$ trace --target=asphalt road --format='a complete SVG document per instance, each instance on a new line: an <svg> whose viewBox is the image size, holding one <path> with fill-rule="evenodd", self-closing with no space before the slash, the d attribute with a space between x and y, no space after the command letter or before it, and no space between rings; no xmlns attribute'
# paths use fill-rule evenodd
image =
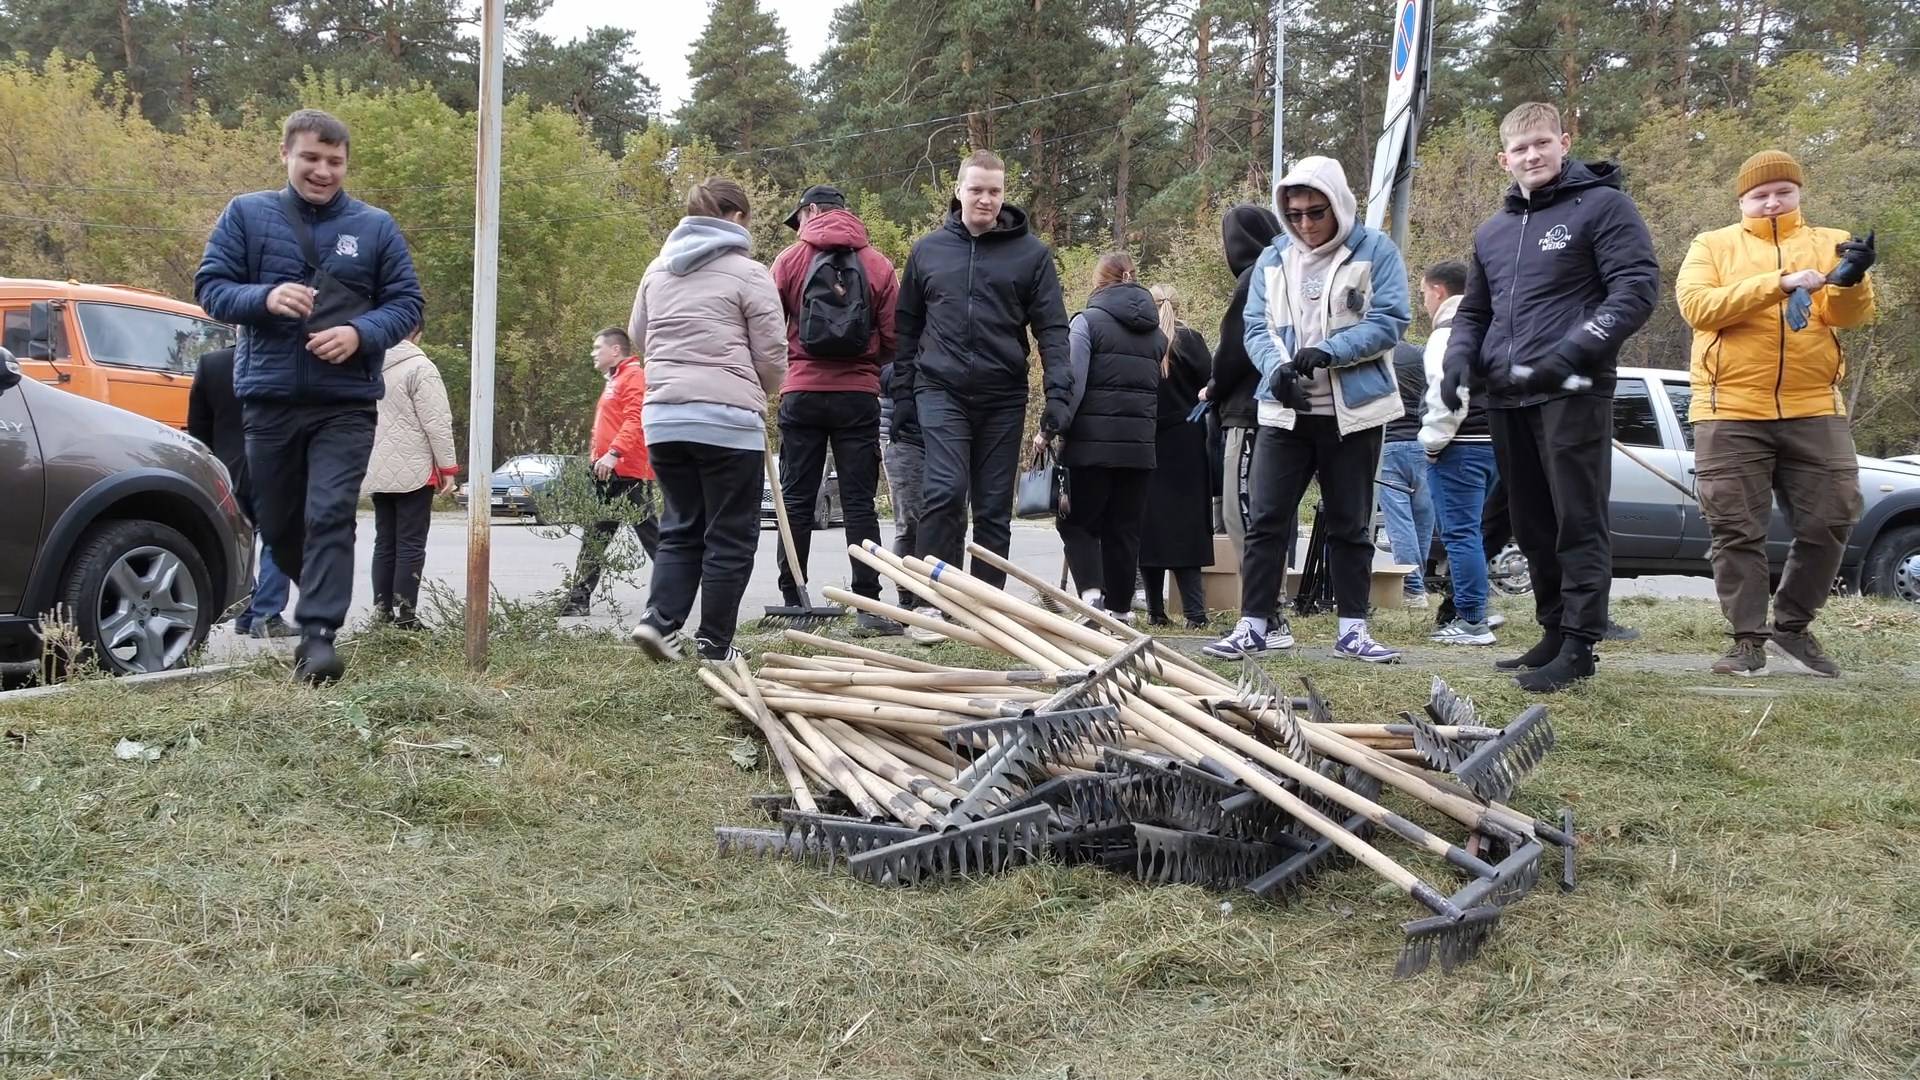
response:
<svg viewBox="0 0 1920 1080"><path fill-rule="evenodd" d="M491 580L497 593L505 599L529 601L548 593L556 598L580 547L576 536L555 536L553 530L496 518L492 532ZM462 514L436 514L429 536L425 577L460 595L465 589L466 521ZM1019 564L1054 578L1059 573L1061 554L1059 538L1050 523L1014 523L1011 557ZM586 625L628 624L645 608L647 569L642 569L638 581L604 584ZM757 617L763 608L780 603L774 554L778 535L770 528L762 530L753 575L742 605L742 619ZM850 589L850 561L845 552L841 529L817 531L811 554L815 601L820 601L819 585L828 584ZM1653 577L1614 582L1613 596L1713 597L1712 582L1703 578ZM356 555L360 566L349 622L364 619L371 613L371 585L368 567L373 540L373 520L370 514L360 517ZM614 550L637 554L630 533L623 533ZM223 639L231 640L230 629L215 632L216 654ZM890 541L892 524L883 522L883 533ZM883 598L890 602L896 598L888 587Z"/></svg>

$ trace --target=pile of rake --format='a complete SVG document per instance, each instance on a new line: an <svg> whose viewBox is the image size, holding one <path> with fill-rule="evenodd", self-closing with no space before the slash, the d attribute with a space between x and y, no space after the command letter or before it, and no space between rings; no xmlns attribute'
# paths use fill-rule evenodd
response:
<svg viewBox="0 0 1920 1080"><path fill-rule="evenodd" d="M1554 734L1540 705L1497 727L1482 724L1472 703L1435 678L1430 701L1391 724L1338 723L1308 679L1303 697L1284 692L1249 658L1232 681L976 545L972 557L1025 582L1065 613L1045 610L937 560L902 559L869 542L849 553L944 612L943 621L831 588L827 598L1006 654L1025 666L1018 670L957 669L789 629L786 639L819 651L810 656L765 652L757 674L744 663L700 674L720 700L760 728L791 791L755 799L774 827L717 827L720 850L838 864L875 885L907 885L987 873L1041 859L1100 865L1154 882L1184 883L1286 900L1331 868L1357 862L1396 886L1425 912L1408 923L1396 973L1417 974L1437 958L1446 971L1478 954L1504 913L1540 881L1545 843L1563 849L1562 888L1573 886L1572 812L1551 823L1505 805L1513 790L1553 745ZM1447 865L1451 888L1441 888L1384 851L1375 841L1388 837ZM1457 843L1380 804L1389 791L1465 829Z"/></svg>

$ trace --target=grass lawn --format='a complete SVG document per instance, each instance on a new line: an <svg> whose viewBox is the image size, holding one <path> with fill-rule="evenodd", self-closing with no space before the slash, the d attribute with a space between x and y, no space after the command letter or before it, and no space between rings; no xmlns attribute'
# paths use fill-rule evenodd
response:
<svg viewBox="0 0 1920 1080"><path fill-rule="evenodd" d="M1719 618L1704 602L1621 606L1646 639L1608 652L1600 680L1551 704L1560 744L1515 800L1540 815L1573 804L1584 843L1576 894L1543 887L1512 910L1484 955L1451 977L1390 978L1409 902L1359 869L1337 872L1293 907L1046 866L954 886L887 892L814 867L716 857L710 827L751 821L745 796L781 787L765 764L743 771L727 754L743 734L683 669L652 669L618 640L518 629L497 638L487 677L465 675L454 637L365 636L343 685L297 690L270 662L214 682L135 691L105 681L0 711L0 1077L268 1078L279 1080L696 1077L1904 1077L1920 1076L1920 613L1851 599L1830 608L1824 638L1850 675L1837 683L1774 675L1769 697L1700 695L1711 678L1675 657L1718 652ZM1307 657L1274 661L1277 676L1312 673L1342 719L1385 718L1424 699L1432 665L1366 669ZM1525 702L1486 665L1505 649L1438 661L1488 712L1511 715ZM153 763L114 759L123 736L170 747ZM1411 615L1382 618L1380 637L1413 643L1422 625ZM1295 626L1306 644L1331 638L1326 617Z"/></svg>

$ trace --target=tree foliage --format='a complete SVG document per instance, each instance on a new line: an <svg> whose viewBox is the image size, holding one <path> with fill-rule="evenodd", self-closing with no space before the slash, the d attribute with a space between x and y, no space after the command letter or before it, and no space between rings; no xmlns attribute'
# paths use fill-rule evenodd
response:
<svg viewBox="0 0 1920 1080"><path fill-rule="evenodd" d="M564 43L530 29L547 0L511 3L497 431L504 451L573 447L584 434L597 384L583 354L595 328L624 322L635 283L680 213L688 186L715 171L736 176L753 194L756 254L767 260L792 237L780 223L804 184L836 182L894 262L946 211L956 163L970 148L994 148L1008 160L1010 197L1055 246L1073 299L1099 250L1123 246L1183 294L1188 321L1210 335L1232 284L1219 257L1219 216L1233 201L1268 199L1276 74L1282 94L1285 157L1333 155L1363 195L1381 114L1395 0L1317 0L1309 9L1254 0L849 0L834 13L826 50L804 71L793 66L785 28L759 0L711 0L706 28L687 58L693 94L674 116L661 115L660 73L640 70L628 31L602 28ZM299 103L335 109L355 127L351 190L394 211L414 248L429 290L429 341L464 407L466 312L471 284L475 0L0 0L0 271L124 281L186 296L207 227L232 192L278 184L276 120ZM1772 145L1798 154L1808 170L1810 220L1880 235L1880 321L1845 337L1862 446L1888 452L1920 444L1920 318L1914 307L1920 184L1920 15L1913 0L1859 0L1799 8L1763 0L1433 0L1432 89L1416 173L1408 264L1461 255L1508 181L1496 163L1498 115L1522 99L1560 102L1582 158L1616 158L1655 232L1667 290L1651 324L1628 344L1629 362L1683 365L1689 336L1671 301L1671 279L1693 234L1735 220L1729 179L1747 154ZM1285 10L1286 66L1275 70L1276 10Z"/></svg>

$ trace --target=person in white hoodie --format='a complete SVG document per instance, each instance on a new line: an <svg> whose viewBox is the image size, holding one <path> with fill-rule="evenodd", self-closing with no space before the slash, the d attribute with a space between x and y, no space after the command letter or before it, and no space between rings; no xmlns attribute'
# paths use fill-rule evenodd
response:
<svg viewBox="0 0 1920 1080"><path fill-rule="evenodd" d="M1481 388L1469 384L1461 388L1462 408L1450 410L1443 399L1444 363L1454 317L1467 285L1470 269L1464 261L1450 260L1428 266L1422 277L1421 297L1433 329L1423 348L1427 382L1425 409L1418 438L1427 455L1437 530L1447 554L1455 617L1432 632L1431 639L1442 644L1489 646L1497 642L1489 622L1489 581L1483 544L1482 517L1487 495L1499 476Z"/></svg>
<svg viewBox="0 0 1920 1080"><path fill-rule="evenodd" d="M372 573L376 619L406 629L418 628L417 606L434 494L451 494L458 471L451 410L444 383L435 365L417 345L423 329L417 325L412 334L384 354L383 368L386 390L378 405L377 427L362 492L371 496L375 515Z"/></svg>
<svg viewBox="0 0 1920 1080"><path fill-rule="evenodd" d="M1368 532L1385 423L1405 414L1390 355L1411 321L1406 271L1400 251L1384 233L1356 223L1356 200L1337 161L1318 156L1301 159L1275 188L1274 199L1285 228L1254 264L1245 312L1244 337L1249 358L1262 375L1257 397L1259 428L1250 481L1252 507L1242 567L1241 618L1232 633L1204 648L1209 655L1230 658L1292 647L1294 638L1284 617L1270 623L1285 576L1290 523L1309 483L1318 478L1328 525L1329 566L1339 619L1334 655L1370 663L1395 662L1401 654L1371 639L1367 623L1373 549Z"/></svg>

